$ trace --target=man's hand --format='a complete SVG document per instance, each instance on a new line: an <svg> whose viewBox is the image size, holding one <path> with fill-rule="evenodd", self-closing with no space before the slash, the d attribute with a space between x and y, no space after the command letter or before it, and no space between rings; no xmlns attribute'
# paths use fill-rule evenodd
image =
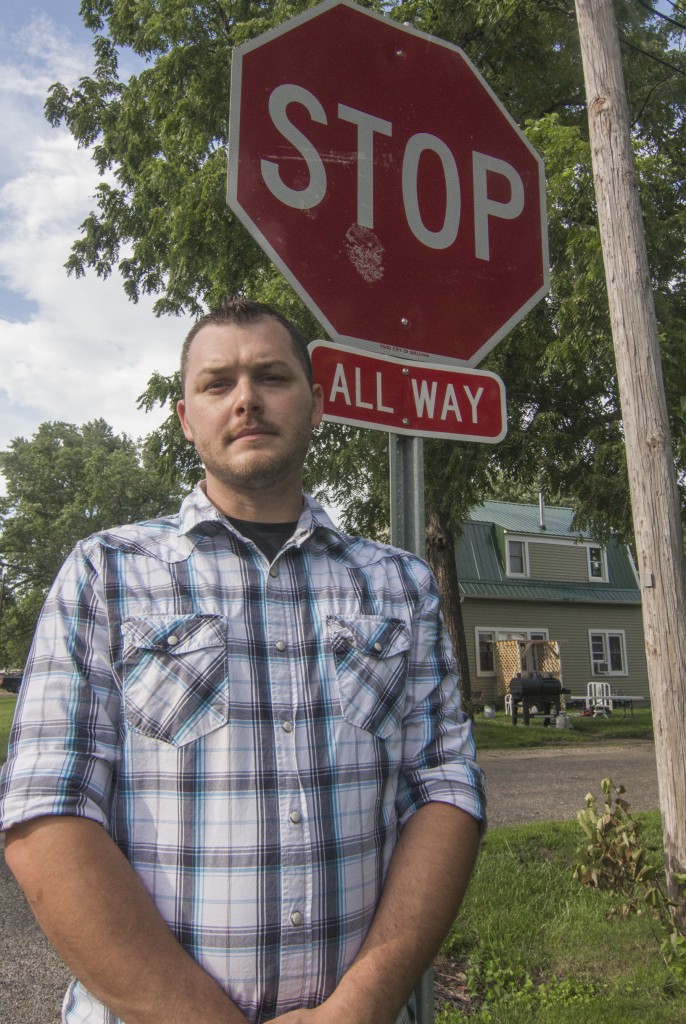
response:
<svg viewBox="0 0 686 1024"><path fill-rule="evenodd" d="M189 1024L192 1020L207 1024L247 1024L247 1020L212 977L186 953L160 915L137 874L103 828L91 820L73 817L41 817L11 828L6 839L6 860L28 899L48 939L83 985L127 1024Z"/></svg>

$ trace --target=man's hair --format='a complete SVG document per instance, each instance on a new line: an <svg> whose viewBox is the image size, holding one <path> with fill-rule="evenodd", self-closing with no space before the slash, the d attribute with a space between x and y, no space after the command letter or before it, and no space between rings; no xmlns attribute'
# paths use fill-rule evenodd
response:
<svg viewBox="0 0 686 1024"><path fill-rule="evenodd" d="M209 325L232 325L243 326L269 319L273 319L283 326L289 334L295 354L302 366L311 387L313 383L313 368L306 340L298 327L269 305L240 297L227 300L223 305L212 309L198 319L188 333L184 341L181 352L181 380L182 390L185 394L188 357L193 340L202 328Z"/></svg>

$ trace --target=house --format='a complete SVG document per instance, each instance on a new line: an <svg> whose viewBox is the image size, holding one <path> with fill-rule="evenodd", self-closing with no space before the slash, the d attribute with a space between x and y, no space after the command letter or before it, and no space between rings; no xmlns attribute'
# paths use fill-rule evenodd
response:
<svg viewBox="0 0 686 1024"><path fill-rule="evenodd" d="M567 508L489 501L473 509L457 546L456 557L464 624L473 691L481 691L482 699L497 701L503 697L503 661L498 656L513 645L496 646L503 641L519 641L522 674L550 671L549 661L542 667L540 652L554 650L556 644L541 644L528 641L556 641L559 648L562 682L575 695L585 694L588 681L607 681L618 692L637 697L648 697L648 680L638 578L628 547L612 541L603 546L586 533L572 529L573 509Z"/></svg>

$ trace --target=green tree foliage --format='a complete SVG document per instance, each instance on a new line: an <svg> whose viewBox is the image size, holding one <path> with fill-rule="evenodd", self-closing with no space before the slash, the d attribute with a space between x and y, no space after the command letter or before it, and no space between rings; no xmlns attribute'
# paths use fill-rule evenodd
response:
<svg viewBox="0 0 686 1024"><path fill-rule="evenodd" d="M542 154L546 165L552 282L551 293L491 355L485 365L504 377L508 395L509 436L497 447L435 441L427 445L427 499L456 526L467 508L489 491L489 481L508 481L514 489L543 485L551 499L563 493L578 509L580 525L632 535L621 418L610 334L602 257L597 229L578 38L572 0L409 0L368 5L462 47ZM56 83L45 106L52 124L65 123L81 145L90 147L102 177L95 209L84 223L67 265L77 275L91 268L104 277L117 267L132 300L145 291L158 295L157 313L196 311L232 293L246 292L294 313L314 338L322 332L225 206L226 136L231 48L311 6L309 0L82 0L81 16L94 35L94 72L70 90ZM679 27L653 15L650 0L617 0L639 175L665 366L668 401L680 479L684 478L686 407L685 142L686 66ZM385 530L386 476L385 440L370 432L330 426L322 431L320 450L310 465L310 482L345 509L347 525ZM173 472L191 480L198 470L171 418L148 444ZM178 382L156 376L141 399L144 405L165 404L177 394ZM120 56L127 49L139 57L142 69L127 80L119 73Z"/></svg>
<svg viewBox="0 0 686 1024"><path fill-rule="evenodd" d="M0 557L4 571L2 613L0 624L0 665L19 667L25 659L38 612L58 569L77 540L104 528L170 512L179 505L177 488L161 481L138 446L126 436L117 436L103 420L95 420L80 427L63 422L43 423L30 440L15 438L0 456L0 469L6 481L6 496L0 500Z"/></svg>

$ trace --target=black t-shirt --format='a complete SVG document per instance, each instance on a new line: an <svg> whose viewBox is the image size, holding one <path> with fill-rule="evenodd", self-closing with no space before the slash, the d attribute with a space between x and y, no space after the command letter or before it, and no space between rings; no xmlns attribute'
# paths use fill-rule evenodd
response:
<svg viewBox="0 0 686 1024"><path fill-rule="evenodd" d="M271 563L283 546L293 535L297 526L297 521L286 523L266 523L246 521L228 516L229 521L243 536L252 541Z"/></svg>

